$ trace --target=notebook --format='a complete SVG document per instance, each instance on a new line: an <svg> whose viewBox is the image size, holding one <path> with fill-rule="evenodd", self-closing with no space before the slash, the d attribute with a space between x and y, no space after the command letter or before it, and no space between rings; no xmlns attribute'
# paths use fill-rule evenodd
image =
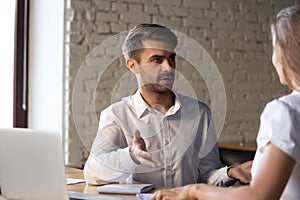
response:
<svg viewBox="0 0 300 200"><path fill-rule="evenodd" d="M109 193L126 194L134 194L148 192L154 188L154 185L152 184L107 184L109 185L105 185L97 187L97 191L101 193Z"/></svg>
<svg viewBox="0 0 300 200"><path fill-rule="evenodd" d="M65 168L63 160L63 155L61 137L60 133L39 130L15 128L9 129L0 128L0 173L1 195L9 199L36 200L69 200L69 195L74 199L91 199L114 200L119 200L121 199L107 196L91 195L75 192L68 192L67 187L65 173Z"/></svg>

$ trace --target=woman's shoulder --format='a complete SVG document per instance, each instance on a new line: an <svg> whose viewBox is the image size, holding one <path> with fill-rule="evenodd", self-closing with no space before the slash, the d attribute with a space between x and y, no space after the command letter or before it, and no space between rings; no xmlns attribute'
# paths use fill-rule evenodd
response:
<svg viewBox="0 0 300 200"><path fill-rule="evenodd" d="M293 109L299 109L300 105L300 92L293 91L293 92L287 95L283 96L279 98L278 97L278 101L282 103L287 105L288 106Z"/></svg>
<svg viewBox="0 0 300 200"><path fill-rule="evenodd" d="M300 153L297 144L299 144L300 136L297 131L300 130L300 106L299 95L295 97L293 93L273 100L267 104L261 116L261 120L260 127L257 139L258 145L260 149L264 149L269 141L274 144L283 151L296 160L299 160Z"/></svg>
<svg viewBox="0 0 300 200"><path fill-rule="evenodd" d="M266 113L272 112L273 114L277 112L282 113L282 112L295 113L293 114L298 113L297 115L299 115L300 113L300 93L296 93L292 92L294 93L289 94L273 100L268 103L267 104L264 110L264 112L268 112Z"/></svg>
<svg viewBox="0 0 300 200"><path fill-rule="evenodd" d="M276 124L280 124L287 121L288 119L290 122L297 123L297 125L300 121L300 96L298 95L290 94L273 100L268 103L267 104L261 116L261 120L265 122L272 122Z"/></svg>

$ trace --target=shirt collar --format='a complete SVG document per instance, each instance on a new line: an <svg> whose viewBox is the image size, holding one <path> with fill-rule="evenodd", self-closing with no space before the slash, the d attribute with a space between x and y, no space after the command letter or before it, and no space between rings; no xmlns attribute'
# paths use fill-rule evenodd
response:
<svg viewBox="0 0 300 200"><path fill-rule="evenodd" d="M138 117L141 118L141 117L145 111L150 109L150 107L144 100L140 93L140 89L138 89L135 94L134 97L134 106Z"/></svg>
<svg viewBox="0 0 300 200"><path fill-rule="evenodd" d="M173 106L171 107L170 108L166 114L166 115L170 115L174 114L180 109L181 105L180 99L178 94L176 90L174 89L172 89L172 91L175 95L175 102Z"/></svg>
<svg viewBox="0 0 300 200"><path fill-rule="evenodd" d="M134 96L134 106L138 117L141 118L143 114L147 111L151 110L151 108L144 100L140 93L140 89L138 89ZM175 104L171 107L170 108L166 114L166 115L170 115L174 114L180 109L181 105L181 104L178 93L173 89L172 90L172 91L175 95Z"/></svg>

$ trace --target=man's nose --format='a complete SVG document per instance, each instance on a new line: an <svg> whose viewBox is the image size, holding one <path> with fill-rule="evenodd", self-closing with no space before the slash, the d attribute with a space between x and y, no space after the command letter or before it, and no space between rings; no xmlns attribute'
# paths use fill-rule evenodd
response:
<svg viewBox="0 0 300 200"><path fill-rule="evenodd" d="M173 70L174 66L174 65L169 59L165 59L162 64L162 71L167 71L168 72Z"/></svg>

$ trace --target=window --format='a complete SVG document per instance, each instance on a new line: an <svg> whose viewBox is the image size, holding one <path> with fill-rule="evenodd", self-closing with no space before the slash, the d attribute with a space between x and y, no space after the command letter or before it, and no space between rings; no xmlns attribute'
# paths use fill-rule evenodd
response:
<svg viewBox="0 0 300 200"><path fill-rule="evenodd" d="M15 1L1 1L0 6L0 26L3 28L1 29L0 48L1 61L0 68L0 89L1 93L0 104L0 127L5 128L13 127L13 87L14 65L14 28L15 22L14 24L15 18Z"/></svg>
<svg viewBox="0 0 300 200"><path fill-rule="evenodd" d="M10 128L11 127L27 127L27 54L27 45L28 15L28 0L18 0L14 1L1 1L0 6L0 24L2 28L2 33L0 49L1 56L0 73L0 89L1 93L0 104L0 127Z"/></svg>
<svg viewBox="0 0 300 200"><path fill-rule="evenodd" d="M29 18L29 0L16 0L16 7L15 33L15 38L14 61L14 91L13 122L13 127L21 127L26 128L28 123L27 109L28 105L27 100L28 100L27 96L28 90L27 92L28 86L28 30L29 24L28 26Z"/></svg>

